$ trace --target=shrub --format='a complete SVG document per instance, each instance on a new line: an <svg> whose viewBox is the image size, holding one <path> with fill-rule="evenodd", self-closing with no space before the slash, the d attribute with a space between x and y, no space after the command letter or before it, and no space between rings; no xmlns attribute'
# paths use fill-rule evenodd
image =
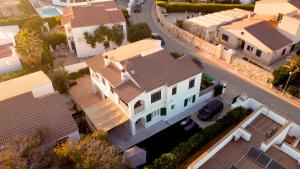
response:
<svg viewBox="0 0 300 169"><path fill-rule="evenodd" d="M183 54L180 54L176 52L171 52L170 54L176 59L183 56Z"/></svg>
<svg viewBox="0 0 300 169"><path fill-rule="evenodd" d="M289 74L289 72L287 68L283 66L281 66L281 67L273 71L273 82L272 82L274 86L278 86L285 83L287 81Z"/></svg>
<svg viewBox="0 0 300 169"><path fill-rule="evenodd" d="M205 14L210 13L226 10L232 9L234 8L238 8L251 11L254 9L254 4L228 4L208 3L199 3L179 2L172 2L160 1L156 1L156 4L159 6L166 8L167 12L184 12L188 11L191 12L195 12L199 13L200 12Z"/></svg>
<svg viewBox="0 0 300 169"><path fill-rule="evenodd" d="M300 98L300 88L298 87L293 86L289 86L287 90L288 93L295 97Z"/></svg>
<svg viewBox="0 0 300 169"><path fill-rule="evenodd" d="M53 84L54 89L58 91L62 94L63 93L67 93L68 89L68 82L69 78L68 74L64 69L63 67L59 67L57 68L52 70L49 74L49 76Z"/></svg>
<svg viewBox="0 0 300 169"><path fill-rule="evenodd" d="M86 68L80 69L79 71L75 72L69 74L69 79L75 80L85 75L90 75L90 72L88 67Z"/></svg>
<svg viewBox="0 0 300 169"><path fill-rule="evenodd" d="M44 18L43 21L48 23L48 24L50 28L54 28L55 26L60 25L61 21L61 16L54 16L56 17L52 17Z"/></svg>
<svg viewBox="0 0 300 169"><path fill-rule="evenodd" d="M43 36L43 38L44 42L45 42L49 45L51 45L54 49L56 45L64 44L68 43L66 41L66 35L63 33L59 33L55 32L57 33L51 33L47 35Z"/></svg>
<svg viewBox="0 0 300 169"><path fill-rule="evenodd" d="M183 28L183 20L178 20L177 19L176 24L179 28Z"/></svg>
<svg viewBox="0 0 300 169"><path fill-rule="evenodd" d="M130 23L130 16L127 10L125 9L122 10L122 11L126 21L126 23L129 27Z"/></svg>
<svg viewBox="0 0 300 169"><path fill-rule="evenodd" d="M172 169L187 159L190 155L194 153L200 149L213 138L220 133L233 125L237 124L240 122L251 113L251 111L247 111L245 108L241 107L237 107L237 108L230 110L225 116L220 119L219 119L213 124L207 127L199 132L195 134L186 141L181 143L172 150L171 152L163 154L160 158L155 159L151 165L145 167L145 169Z"/></svg>
<svg viewBox="0 0 300 169"><path fill-rule="evenodd" d="M135 42L146 38L150 38L152 33L150 28L147 23L140 23L136 24L129 26L128 31L128 41L131 42Z"/></svg>

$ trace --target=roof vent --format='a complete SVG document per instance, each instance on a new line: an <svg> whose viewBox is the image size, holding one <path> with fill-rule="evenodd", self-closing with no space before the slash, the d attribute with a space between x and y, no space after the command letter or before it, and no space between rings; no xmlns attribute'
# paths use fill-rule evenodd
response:
<svg viewBox="0 0 300 169"><path fill-rule="evenodd" d="M136 73L134 72L136 71L132 70L129 72L133 75Z"/></svg>

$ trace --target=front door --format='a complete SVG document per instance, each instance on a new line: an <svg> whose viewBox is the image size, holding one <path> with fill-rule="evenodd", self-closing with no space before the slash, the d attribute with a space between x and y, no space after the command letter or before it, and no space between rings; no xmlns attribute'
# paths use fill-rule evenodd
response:
<svg viewBox="0 0 300 169"><path fill-rule="evenodd" d="M241 49L244 49L245 45L245 41L242 40L241 45Z"/></svg>

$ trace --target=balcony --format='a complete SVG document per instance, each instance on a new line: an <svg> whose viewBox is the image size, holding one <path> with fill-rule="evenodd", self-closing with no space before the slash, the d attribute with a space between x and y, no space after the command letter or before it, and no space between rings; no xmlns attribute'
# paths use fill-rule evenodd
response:
<svg viewBox="0 0 300 169"><path fill-rule="evenodd" d="M135 115L139 113L140 113L145 110L145 105L144 101L140 100L136 102L134 106L134 113Z"/></svg>

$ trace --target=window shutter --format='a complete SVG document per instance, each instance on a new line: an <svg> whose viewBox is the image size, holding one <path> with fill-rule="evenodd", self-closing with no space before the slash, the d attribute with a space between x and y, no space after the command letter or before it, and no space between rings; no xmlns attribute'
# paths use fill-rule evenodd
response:
<svg viewBox="0 0 300 169"><path fill-rule="evenodd" d="M194 104L196 97L196 95L193 95L192 101Z"/></svg>
<svg viewBox="0 0 300 169"><path fill-rule="evenodd" d="M167 108L161 108L160 112L161 116L166 116L166 112L167 114L166 109Z"/></svg>
<svg viewBox="0 0 300 169"><path fill-rule="evenodd" d="M188 99L185 99L184 102L184 107L186 107L188 102Z"/></svg>
<svg viewBox="0 0 300 169"><path fill-rule="evenodd" d="M152 114L151 113L147 115L146 118L146 122L150 122L152 119Z"/></svg>

